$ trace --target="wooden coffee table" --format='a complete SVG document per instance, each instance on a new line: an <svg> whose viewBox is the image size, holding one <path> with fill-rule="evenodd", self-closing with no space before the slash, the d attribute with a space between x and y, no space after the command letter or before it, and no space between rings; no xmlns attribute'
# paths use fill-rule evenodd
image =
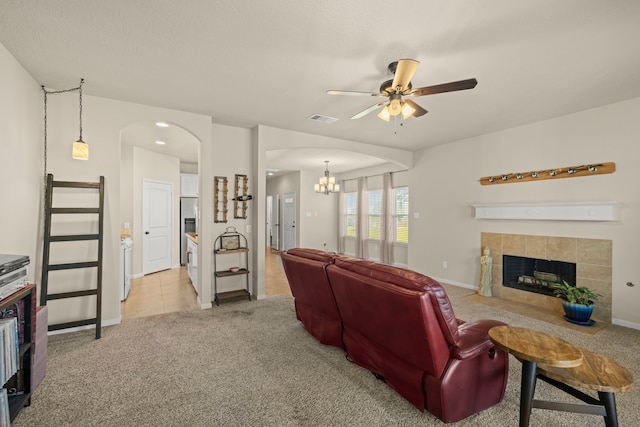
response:
<svg viewBox="0 0 640 427"><path fill-rule="evenodd" d="M582 413L603 416L606 427L614 427L618 425L614 393L628 391L633 383L632 373L605 356L576 347L570 343L552 335L524 328L505 326L493 327L489 332L490 339L498 347L512 354L523 363L520 404L520 427L528 427L531 410L533 408ZM538 378L583 401L587 405L542 401L533 399L537 377ZM594 398L571 386L584 388L597 391L599 399Z"/></svg>
<svg viewBox="0 0 640 427"><path fill-rule="evenodd" d="M583 355L582 351L570 343L555 336L526 328L507 326L498 326L489 330L489 337L496 346L513 355L522 362L522 372L520 406L520 427L528 427L530 415L533 405L533 398L535 390L537 369L538 363L555 368L570 368L578 366L582 363Z"/></svg>

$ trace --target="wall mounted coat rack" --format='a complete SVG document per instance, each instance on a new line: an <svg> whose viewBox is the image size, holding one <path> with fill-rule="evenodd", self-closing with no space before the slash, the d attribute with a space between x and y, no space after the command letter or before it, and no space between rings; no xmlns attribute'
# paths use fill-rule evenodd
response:
<svg viewBox="0 0 640 427"><path fill-rule="evenodd" d="M228 209L227 204L228 184L227 177L217 176L214 179L214 223L227 223L227 213Z"/></svg>
<svg viewBox="0 0 640 427"><path fill-rule="evenodd" d="M512 173L483 177L479 180L481 185L487 185L535 181L559 178L566 178L604 174L609 174L615 171L615 162L606 162L604 163L596 163L577 166L572 166L561 168L524 172Z"/></svg>

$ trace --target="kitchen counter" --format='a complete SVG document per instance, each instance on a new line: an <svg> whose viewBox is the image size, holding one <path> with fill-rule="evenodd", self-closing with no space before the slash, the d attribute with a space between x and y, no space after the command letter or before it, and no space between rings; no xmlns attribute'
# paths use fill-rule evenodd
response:
<svg viewBox="0 0 640 427"><path fill-rule="evenodd" d="M190 233L185 233L188 239L189 239L195 243L196 244L198 244L198 235L197 233L193 233L189 232Z"/></svg>

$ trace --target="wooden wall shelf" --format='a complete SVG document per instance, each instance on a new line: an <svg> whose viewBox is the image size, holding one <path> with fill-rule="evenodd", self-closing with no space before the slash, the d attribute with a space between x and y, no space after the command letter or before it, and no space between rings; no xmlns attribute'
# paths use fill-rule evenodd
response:
<svg viewBox="0 0 640 427"><path fill-rule="evenodd" d="M606 162L604 163L596 163L577 166L572 166L561 168L525 172L509 173L491 176L486 176L479 179L481 185L488 185L512 183L535 181L545 180L559 178L568 178L584 176L589 176L603 174L609 174L615 171L615 162Z"/></svg>
<svg viewBox="0 0 640 427"><path fill-rule="evenodd" d="M479 204L471 205L474 209L474 218L478 219L505 220L511 219L520 220L553 220L576 221L618 221L618 203L609 201L601 201L599 202L575 202L553 203L533 203Z"/></svg>

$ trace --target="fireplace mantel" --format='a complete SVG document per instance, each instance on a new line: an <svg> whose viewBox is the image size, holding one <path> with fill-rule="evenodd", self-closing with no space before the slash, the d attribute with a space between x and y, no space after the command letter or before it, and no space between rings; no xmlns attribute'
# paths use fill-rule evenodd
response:
<svg viewBox="0 0 640 427"><path fill-rule="evenodd" d="M472 205L474 209L474 218L479 219L504 219L527 220L554 220L577 221L618 221L618 202L603 201L601 202L569 202L547 203L519 203L497 204L476 204Z"/></svg>

